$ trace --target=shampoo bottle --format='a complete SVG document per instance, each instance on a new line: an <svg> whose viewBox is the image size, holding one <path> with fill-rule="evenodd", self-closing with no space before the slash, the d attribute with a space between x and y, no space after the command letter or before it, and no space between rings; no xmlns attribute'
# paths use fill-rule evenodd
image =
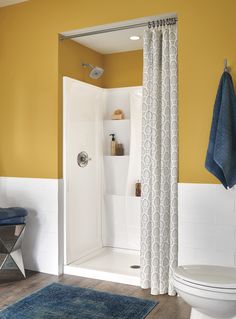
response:
<svg viewBox="0 0 236 319"><path fill-rule="evenodd" d="M114 156L116 155L116 145L115 134L110 134L111 137L112 135L111 146L111 155Z"/></svg>

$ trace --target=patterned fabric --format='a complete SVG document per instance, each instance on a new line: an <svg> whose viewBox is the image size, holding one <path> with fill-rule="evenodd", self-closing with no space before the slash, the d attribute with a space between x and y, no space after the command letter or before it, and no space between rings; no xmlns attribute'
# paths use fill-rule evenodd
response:
<svg viewBox="0 0 236 319"><path fill-rule="evenodd" d="M177 265L178 242L177 231L178 227L177 212L177 189L178 161L178 135L177 90L177 26L174 25L147 30L145 31L144 42L143 112L142 135L142 187L141 210L141 288L151 288L151 294L155 295L168 293L170 295L175 295L175 291L173 285L173 270Z"/></svg>

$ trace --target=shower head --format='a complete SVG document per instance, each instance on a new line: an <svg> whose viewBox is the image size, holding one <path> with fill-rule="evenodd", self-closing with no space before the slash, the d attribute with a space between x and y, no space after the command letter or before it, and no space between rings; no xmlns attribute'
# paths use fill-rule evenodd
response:
<svg viewBox="0 0 236 319"><path fill-rule="evenodd" d="M95 66L95 67L90 64L86 63L82 63L83 68L84 67L87 67L92 69L89 74L89 76L93 79L97 79L101 77L104 72L104 69L100 68L102 67Z"/></svg>
<svg viewBox="0 0 236 319"><path fill-rule="evenodd" d="M96 79L100 78L104 72L104 71L105 70L100 67L96 67L98 66L94 67L91 71L89 75L91 78Z"/></svg>

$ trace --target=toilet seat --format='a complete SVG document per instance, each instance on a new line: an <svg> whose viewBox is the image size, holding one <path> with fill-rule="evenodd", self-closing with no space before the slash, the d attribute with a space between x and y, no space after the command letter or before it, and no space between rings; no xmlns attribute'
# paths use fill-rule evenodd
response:
<svg viewBox="0 0 236 319"><path fill-rule="evenodd" d="M223 267L219 266L195 265L189 265L187 266L181 266L176 269L174 275L174 279L179 282L193 288L211 291L214 292L220 292L236 294L236 268Z"/></svg>
<svg viewBox="0 0 236 319"><path fill-rule="evenodd" d="M181 266L174 270L173 284L178 294L185 302L191 306L191 319L236 319L236 268L215 266L197 265L192 265L188 266Z"/></svg>

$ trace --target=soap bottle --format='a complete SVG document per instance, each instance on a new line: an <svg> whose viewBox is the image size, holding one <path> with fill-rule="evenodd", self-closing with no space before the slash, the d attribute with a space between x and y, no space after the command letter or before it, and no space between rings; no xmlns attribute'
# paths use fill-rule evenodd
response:
<svg viewBox="0 0 236 319"><path fill-rule="evenodd" d="M118 142L116 149L116 155L121 156L125 155L124 154L124 149L123 144L119 143Z"/></svg>
<svg viewBox="0 0 236 319"><path fill-rule="evenodd" d="M135 193L136 197L141 197L141 184L139 180L138 180L136 184L135 185Z"/></svg>
<svg viewBox="0 0 236 319"><path fill-rule="evenodd" d="M112 135L111 146L111 155L114 156L116 155L116 145L115 134L110 134L111 137Z"/></svg>

